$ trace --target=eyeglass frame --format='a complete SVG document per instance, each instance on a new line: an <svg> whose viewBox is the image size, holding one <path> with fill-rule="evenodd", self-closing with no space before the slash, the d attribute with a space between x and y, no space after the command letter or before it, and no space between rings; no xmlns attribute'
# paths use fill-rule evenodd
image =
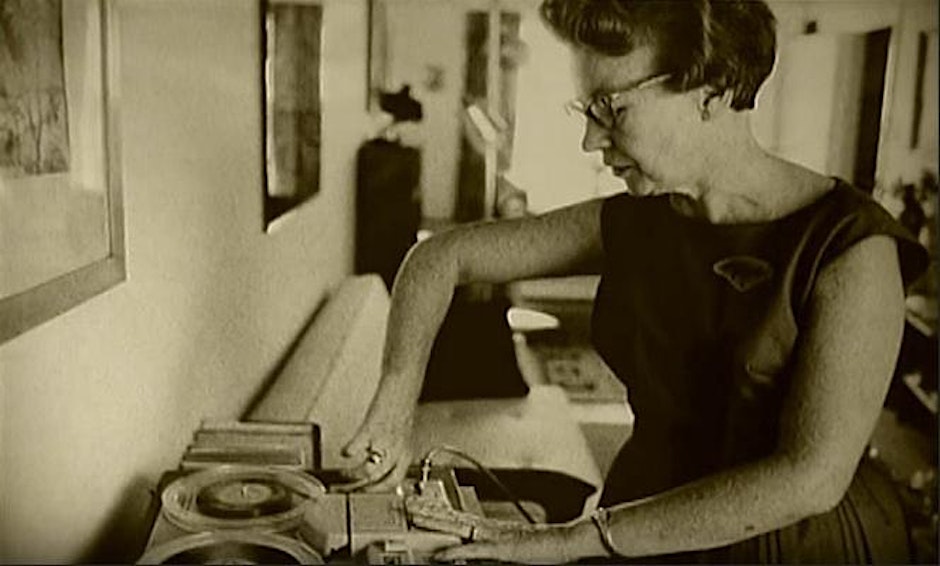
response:
<svg viewBox="0 0 940 566"><path fill-rule="evenodd" d="M578 98L569 101L565 104L565 108L568 112L581 114L603 128L609 130L615 127L619 113L622 108L615 109L613 105L616 100L630 93L639 91L662 83L673 77L672 73L661 73L641 80L626 88L592 97L587 103ZM605 110L609 118L609 125L602 120L603 116L598 112L598 108Z"/></svg>

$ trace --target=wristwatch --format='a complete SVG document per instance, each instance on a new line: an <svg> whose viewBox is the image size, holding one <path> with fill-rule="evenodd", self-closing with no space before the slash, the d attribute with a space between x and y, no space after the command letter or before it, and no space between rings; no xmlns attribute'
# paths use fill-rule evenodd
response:
<svg viewBox="0 0 940 566"><path fill-rule="evenodd" d="M623 556L616 548L613 542L609 525L609 511L603 507L599 507L591 514L591 518L599 533L603 545L610 555L615 556Z"/></svg>

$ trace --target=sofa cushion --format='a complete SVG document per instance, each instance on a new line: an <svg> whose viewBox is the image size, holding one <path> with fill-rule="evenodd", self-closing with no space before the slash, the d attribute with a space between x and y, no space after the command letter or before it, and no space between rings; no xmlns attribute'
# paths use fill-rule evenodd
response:
<svg viewBox="0 0 940 566"><path fill-rule="evenodd" d="M362 421L378 385L389 305L389 296L381 279L376 274L348 277L330 298L298 341L297 346L272 384L248 415L246 420L275 422L310 421L318 423L321 433L323 466L338 467L343 461L339 454L342 447L352 436Z"/></svg>
<svg viewBox="0 0 940 566"><path fill-rule="evenodd" d="M246 416L249 421L289 422L312 421L320 425L322 445L322 467L337 468L349 464L339 453L361 423L378 386L389 305L388 293L378 275L348 277L331 297L299 339L295 349L272 384ZM558 386L536 386L524 397L501 399L483 399L421 403L417 409L414 438L416 462L433 446L447 445L464 450L488 467L510 469L532 469L563 473L598 488L602 483L600 474L567 397Z"/></svg>

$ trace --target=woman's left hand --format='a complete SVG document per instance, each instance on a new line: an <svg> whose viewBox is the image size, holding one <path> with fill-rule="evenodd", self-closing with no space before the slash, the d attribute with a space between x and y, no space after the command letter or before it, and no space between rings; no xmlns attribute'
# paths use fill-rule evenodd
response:
<svg viewBox="0 0 940 566"><path fill-rule="evenodd" d="M480 541L448 548L435 554L434 561L493 560L520 563L547 564L569 563L581 557L574 547L574 528L573 524L527 525L522 524L516 529L501 529L497 532L483 535Z"/></svg>

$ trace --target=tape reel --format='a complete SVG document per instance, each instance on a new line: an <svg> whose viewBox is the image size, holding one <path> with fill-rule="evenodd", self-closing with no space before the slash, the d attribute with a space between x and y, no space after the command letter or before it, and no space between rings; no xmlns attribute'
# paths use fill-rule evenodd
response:
<svg viewBox="0 0 940 566"><path fill-rule="evenodd" d="M224 465L211 468L177 479L164 490L162 496L162 510L167 519L178 527L190 532L218 530L285 531L299 525L308 506L326 491L322 483L310 476L281 469L256 466Z"/></svg>
<svg viewBox="0 0 940 566"><path fill-rule="evenodd" d="M303 543L287 536L264 532L228 530L187 535L154 547L145 553L137 563L144 564L324 564L322 557Z"/></svg>

